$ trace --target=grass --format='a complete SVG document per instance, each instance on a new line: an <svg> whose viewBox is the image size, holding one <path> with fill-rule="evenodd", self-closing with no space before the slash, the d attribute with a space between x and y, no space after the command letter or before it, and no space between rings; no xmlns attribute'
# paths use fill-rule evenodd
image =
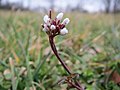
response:
<svg viewBox="0 0 120 90"><path fill-rule="evenodd" d="M66 90L66 84L59 85L55 85L57 81L61 79L61 78L67 74L53 54L49 45L47 36L42 30L41 24L44 23L42 19L44 14L39 14L31 12L21 11L6 11L0 10L0 90L7 90L11 88L14 90L25 90L23 89L30 90ZM83 14L76 12L72 13L66 13L64 17L70 18L71 22L67 27L69 30L69 34L65 36L60 36L56 37L56 44L59 51L60 55L64 60L73 72L80 74L80 80L83 85L86 86L87 90L120 90L119 84L120 80L117 82L113 76L114 72L117 72L118 76L115 74L118 80L120 77L119 75L120 69L119 65L120 61L120 22L119 18L120 18L119 14ZM53 17L57 14L53 13Z"/></svg>

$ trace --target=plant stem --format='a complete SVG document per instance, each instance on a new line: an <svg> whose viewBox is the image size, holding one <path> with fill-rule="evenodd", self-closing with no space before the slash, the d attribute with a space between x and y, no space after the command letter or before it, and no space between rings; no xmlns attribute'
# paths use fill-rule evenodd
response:
<svg viewBox="0 0 120 90"><path fill-rule="evenodd" d="M54 37L53 36L49 36L49 42L52 49L55 55L62 65L66 71L70 74L72 74L70 70L62 59L60 58L55 45L54 42ZM78 90L84 90L81 86L79 82L77 80L75 84L74 85L71 81L70 85L71 84Z"/></svg>
<svg viewBox="0 0 120 90"><path fill-rule="evenodd" d="M68 81L69 83L70 84L76 88L78 90L84 90L80 87L78 87L80 86Z"/></svg>
<svg viewBox="0 0 120 90"><path fill-rule="evenodd" d="M56 49L56 47L53 40L53 37L49 37L49 39L50 45L54 53L64 68L70 75L71 73L71 72L67 66L63 61L64 60L60 60L62 59L60 58Z"/></svg>

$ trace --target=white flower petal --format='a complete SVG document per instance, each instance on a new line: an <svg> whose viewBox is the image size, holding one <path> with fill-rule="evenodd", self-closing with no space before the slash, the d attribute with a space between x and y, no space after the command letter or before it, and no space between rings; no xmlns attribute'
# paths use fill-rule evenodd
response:
<svg viewBox="0 0 120 90"><path fill-rule="evenodd" d="M50 28L51 30L55 30L56 29L55 25L51 25Z"/></svg>
<svg viewBox="0 0 120 90"><path fill-rule="evenodd" d="M45 15L43 19L45 23L48 23L50 19L48 15Z"/></svg>
<svg viewBox="0 0 120 90"><path fill-rule="evenodd" d="M47 24L44 24L43 32L44 30L44 32L48 31L48 27Z"/></svg>
<svg viewBox="0 0 120 90"><path fill-rule="evenodd" d="M62 24L66 25L70 22L69 18L67 18L63 20Z"/></svg>
<svg viewBox="0 0 120 90"><path fill-rule="evenodd" d="M45 28L43 28L43 31L45 32L49 31Z"/></svg>
<svg viewBox="0 0 120 90"><path fill-rule="evenodd" d="M59 13L56 18L59 20L61 20L63 16L63 13Z"/></svg>
<svg viewBox="0 0 120 90"><path fill-rule="evenodd" d="M47 24L44 24L44 28L47 30L48 29Z"/></svg>
<svg viewBox="0 0 120 90"><path fill-rule="evenodd" d="M65 28L64 28L60 30L60 34L63 35L67 34L68 32L69 31Z"/></svg>

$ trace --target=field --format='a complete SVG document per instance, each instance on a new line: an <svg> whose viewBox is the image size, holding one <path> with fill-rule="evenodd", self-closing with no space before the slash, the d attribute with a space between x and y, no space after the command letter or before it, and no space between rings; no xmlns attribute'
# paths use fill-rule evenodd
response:
<svg viewBox="0 0 120 90"><path fill-rule="evenodd" d="M67 75L66 71L63 68L53 53L50 47L48 40L48 36L42 30L41 24L43 23L43 17L45 14L36 13L24 11L6 11L0 10L0 90L66 90L67 85L65 84L57 85L56 83L63 77ZM83 86L85 86L87 90L120 90L119 83L120 85L120 26L120 14L86 14L75 12L70 13L65 13L64 18L67 17L71 19L70 23L67 27L69 31L69 34L62 36L56 36L55 40L57 48L61 57L73 72L80 74L79 79ZM53 11L53 18L56 14Z"/></svg>

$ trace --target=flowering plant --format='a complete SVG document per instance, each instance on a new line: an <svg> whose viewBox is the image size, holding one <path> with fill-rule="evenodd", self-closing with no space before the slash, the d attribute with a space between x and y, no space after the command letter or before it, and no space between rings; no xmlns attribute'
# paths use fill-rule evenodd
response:
<svg viewBox="0 0 120 90"><path fill-rule="evenodd" d="M44 24L42 25L43 27L43 31L47 33L48 35L53 37L60 34L60 35L64 35L68 33L68 31L65 27L69 22L70 20L68 18L64 19L62 23L60 23L63 16L63 13L59 13L55 19L56 20L52 20L51 18L51 14L50 16L46 15L44 16L43 21L44 19Z"/></svg>
<svg viewBox="0 0 120 90"><path fill-rule="evenodd" d="M65 63L60 57L57 51L56 47L54 43L54 37L58 35L65 35L69 32L68 31L65 27L70 21L69 18L64 19L62 23L61 21L63 16L63 13L59 13L53 21L51 17L51 12L50 10L49 15L45 15L43 19L44 20L44 24L42 24L43 30L43 31L47 33L49 37L49 42L52 50L57 58L60 62L61 64L67 72L69 75L70 76L65 77L57 83L59 83L59 84L63 82L66 82L68 85L68 89L71 88L76 88L78 90L84 90L83 88L76 78L78 78L79 75L75 73L72 73Z"/></svg>

